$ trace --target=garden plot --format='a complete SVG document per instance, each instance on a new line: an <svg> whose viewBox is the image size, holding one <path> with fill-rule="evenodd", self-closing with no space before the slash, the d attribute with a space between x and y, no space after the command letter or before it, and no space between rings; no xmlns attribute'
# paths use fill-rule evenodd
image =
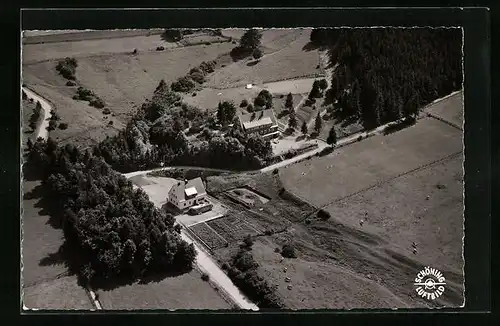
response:
<svg viewBox="0 0 500 326"><path fill-rule="evenodd" d="M214 250L223 247L227 244L227 240L206 223L199 223L190 227L189 226L189 231L195 234L201 241L201 242L211 250Z"/></svg>
<svg viewBox="0 0 500 326"><path fill-rule="evenodd" d="M245 236L250 235L255 235L260 232L254 227L245 222L244 218L234 215L229 215L222 218L213 220L206 223L211 227L215 232L221 236L228 242L234 242L242 240Z"/></svg>

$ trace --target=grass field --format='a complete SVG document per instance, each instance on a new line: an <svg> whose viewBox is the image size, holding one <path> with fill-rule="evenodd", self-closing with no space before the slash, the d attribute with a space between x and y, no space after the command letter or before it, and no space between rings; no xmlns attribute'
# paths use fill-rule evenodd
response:
<svg viewBox="0 0 500 326"><path fill-rule="evenodd" d="M302 49L309 41L309 29L268 29L263 32L262 45L265 54L257 65L248 65L246 60L233 62L228 53L236 45L230 42L204 44L213 41L219 42L223 39L206 35L186 37L189 46L164 42L159 34L140 31L94 31L54 35L40 35L26 38L23 47L23 59L22 76L23 82L52 103L63 121L69 124L68 130L55 130L52 136L62 142L74 140L81 146L87 146L117 132L143 102L150 97L161 79L169 83L187 74L189 70L204 61L217 60L216 72L208 76L207 82L194 98L191 93L185 95L185 102L207 109L214 109L220 100L233 100L238 106L244 98L251 103L260 89L246 90L240 86L253 82L275 93L304 92L303 88L310 88L308 76L320 73L318 51ZM106 116L99 110L90 106L85 102L74 101L71 97L75 94L76 88L65 86L66 82L55 70L57 60L64 57L75 57L79 60L76 75L79 85L92 90L104 100L112 115ZM284 79L294 79L266 85L262 83ZM154 51L158 45L166 47L165 51ZM138 55L130 54L134 49L138 49ZM204 45L190 45L201 41ZM225 30L225 34L238 33ZM232 87L226 91L219 88Z"/></svg>
<svg viewBox="0 0 500 326"><path fill-rule="evenodd" d="M54 228L51 224L52 221L40 204L41 195L41 181L23 181L23 188L22 218L23 224L23 282L26 286L30 286L41 281L52 279L66 272L67 270L63 263L58 261L58 251L63 242L63 234L61 230Z"/></svg>
<svg viewBox="0 0 500 326"><path fill-rule="evenodd" d="M278 296L282 297L288 309L324 309L333 308L337 309L364 308L408 307L403 301L382 286L369 279L361 277L346 268L337 266L327 261L322 261L305 257L301 257L292 260L288 259L281 262L281 255L272 249L281 247L282 242L278 237L260 238L254 243L252 251L254 256L261 266L260 271L271 284L277 285ZM290 278L290 282L285 281L286 276ZM287 289L290 284L292 289Z"/></svg>
<svg viewBox="0 0 500 326"><path fill-rule="evenodd" d="M216 59L220 54L227 53L232 46L226 43L209 45L193 46L158 52L141 53L135 56L127 54L101 55L83 58L79 59L76 75L80 84L92 90L105 101L113 115L105 116L101 110L89 106L86 102L76 101L71 98L76 92L75 87L69 87L65 86L66 81L58 75L55 69L56 62L50 61L40 63L23 65L23 81L41 95L50 100L57 110L62 120L69 122L68 130L54 132L54 136L61 140L72 139L78 140L80 144L92 143L115 133L138 107L150 96L161 79L165 79L168 83L185 74L193 67L204 61ZM113 126L108 126L109 120L113 120Z"/></svg>
<svg viewBox="0 0 500 326"><path fill-rule="evenodd" d="M464 113L463 94L459 93L445 100L431 106L424 111L426 111L459 127L463 129L464 117ZM457 110L456 108L462 108Z"/></svg>
<svg viewBox="0 0 500 326"><path fill-rule="evenodd" d="M138 283L123 286L109 291L101 290L97 291L103 309L116 309L120 310L143 309L166 309L170 310L181 309L230 309L231 307L211 285L201 279L201 275L198 271L195 270L178 276L172 276L142 284Z"/></svg>
<svg viewBox="0 0 500 326"><path fill-rule="evenodd" d="M322 206L383 181L442 158L449 155L460 152L462 148L461 132L454 128L432 118L424 118L415 125L402 131L384 136L375 136L354 144L336 150L331 154L321 158L305 161L282 169L279 173L285 188L316 206ZM318 186L323 190L319 194L316 190Z"/></svg>
<svg viewBox="0 0 500 326"><path fill-rule="evenodd" d="M233 203L232 224L227 217L209 223L212 229L228 241L228 245L215 250L215 254L221 262L231 260L246 233L256 236L252 251L260 266L258 273L277 288L277 292L288 308L296 309L313 308L374 308L460 306L463 301L463 264L462 251L463 225L463 175L462 136L460 130L433 118L422 118L416 125L386 136L375 136L339 149L329 155L304 161L279 170L279 174L240 175L208 177L207 189L220 197L225 190L247 184L265 194L271 200L258 209L247 210L244 206ZM446 289L443 295L433 302L419 298L411 282L424 266L431 266L442 271L446 278ZM285 244L290 244L296 248L298 259L283 259L278 250ZM327 221L318 219L307 202L330 211L331 218ZM254 233L241 229L246 224L250 224L260 232ZM281 187L286 190L284 194L278 195ZM450 106L450 110L460 110L460 107ZM413 251L413 241L417 249Z"/></svg>
<svg viewBox="0 0 500 326"><path fill-rule="evenodd" d="M81 58L96 55L110 54L129 53L135 49L142 52L155 51L157 46L162 46L166 48L178 47L178 44L165 42L158 33L154 34L148 36L149 31L138 31L134 33L125 33L129 31L105 31L103 32L90 32L40 36L28 37L23 40L22 54L23 64L59 59L67 57Z"/></svg>
<svg viewBox="0 0 500 326"><path fill-rule="evenodd" d="M309 41L309 30L303 29L298 36L294 30L273 30L272 33L292 33L294 41L282 42L284 36L278 37L279 42L273 43L272 38L266 44L266 32L264 32L262 43L264 47L269 47L273 46L276 48L270 53L265 53L258 63L252 65L253 59L245 59L229 64L215 72L209 79L207 83L207 87L218 88L230 88L243 85L250 83L255 84L259 84L287 79L300 78L322 73L319 63L319 56L317 51L306 51L302 49Z"/></svg>
<svg viewBox="0 0 500 326"><path fill-rule="evenodd" d="M432 266L446 272L461 274L462 258L463 212L463 158L461 155L451 159L401 177L381 186L371 189L331 205L326 208L332 215L334 220L353 228L358 228L383 237L393 245L399 247L411 255L412 242L416 242L418 246L417 259L421 260L422 264ZM360 220L364 220L362 229L359 224Z"/></svg>
<svg viewBox="0 0 500 326"><path fill-rule="evenodd" d="M85 290L77 284L76 276L67 276L34 285L24 289L24 294L23 303L26 308L32 309L55 310L88 310L95 309L92 304Z"/></svg>

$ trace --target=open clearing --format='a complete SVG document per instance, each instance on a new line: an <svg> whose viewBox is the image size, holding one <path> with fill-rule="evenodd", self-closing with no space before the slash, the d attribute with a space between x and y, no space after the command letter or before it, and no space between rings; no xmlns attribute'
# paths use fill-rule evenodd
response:
<svg viewBox="0 0 500 326"><path fill-rule="evenodd" d="M30 309L67 310L90 310L94 308L87 294L83 288L77 284L76 277L68 276L41 283L24 289L24 295L23 302L25 307Z"/></svg>
<svg viewBox="0 0 500 326"><path fill-rule="evenodd" d="M310 30L302 29L299 37L296 30L273 30L272 33L294 33L293 41L280 43L276 43L276 47L285 46L271 53L265 55L255 64L255 60L251 59L244 59L228 65L220 69L210 76L206 86L213 88L231 88L244 85L249 83L256 84L260 84L288 79L302 78L323 75L323 72L320 66L320 60L318 51L306 51L302 49L309 41ZM266 47L266 32L264 32L262 42L264 47Z"/></svg>
<svg viewBox="0 0 500 326"><path fill-rule="evenodd" d="M103 309L167 309L171 310L176 309L230 309L231 307L209 283L202 280L200 272L193 270L191 272L176 276L170 276L158 281L152 281L146 284L135 283L130 285L126 285L109 291L101 290L97 291Z"/></svg>

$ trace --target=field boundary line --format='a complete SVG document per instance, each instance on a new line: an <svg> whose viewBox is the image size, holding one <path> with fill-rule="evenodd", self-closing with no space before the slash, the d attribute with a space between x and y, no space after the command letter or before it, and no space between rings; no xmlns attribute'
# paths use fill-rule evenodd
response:
<svg viewBox="0 0 500 326"><path fill-rule="evenodd" d="M448 125L457 129L461 131L463 131L463 129L457 125L439 116L429 112L426 112L427 116L435 119Z"/></svg>
<svg viewBox="0 0 500 326"><path fill-rule="evenodd" d="M30 44L37 45L35 44L62 43L68 43L81 41L98 40L117 39L137 37L144 36L160 35L163 33L163 29L159 30L130 32L130 35L113 35L105 36L101 35L93 36L89 33L96 32L96 31L85 31L60 34L38 35L28 36L24 36L22 44ZM65 38L78 35L82 36L83 33L87 33L80 39L63 39ZM112 32L115 30L105 30L105 32ZM102 32L104 31L96 30L98 32ZM61 40L57 40L57 38L62 38Z"/></svg>
<svg viewBox="0 0 500 326"><path fill-rule="evenodd" d="M196 222L192 224L191 224L187 227L192 227L199 224L204 223L217 219L224 217L224 214L219 214L215 216L202 221Z"/></svg>
<svg viewBox="0 0 500 326"><path fill-rule="evenodd" d="M394 180L407 175L424 170L430 167L446 161L453 159L464 152L461 150L446 156L439 159L410 170L376 183L373 185L360 190L350 194L334 200L324 205L320 205L320 209L326 208L328 206L359 194L372 189L388 183L394 181Z"/></svg>

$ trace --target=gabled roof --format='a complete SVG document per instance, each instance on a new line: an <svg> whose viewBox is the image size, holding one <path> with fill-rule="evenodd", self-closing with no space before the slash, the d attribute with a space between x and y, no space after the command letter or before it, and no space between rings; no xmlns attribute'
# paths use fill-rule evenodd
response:
<svg viewBox="0 0 500 326"><path fill-rule="evenodd" d="M192 196L197 194L197 191L195 187L188 187L190 188L185 188L184 192L186 196Z"/></svg>
<svg viewBox="0 0 500 326"><path fill-rule="evenodd" d="M175 195L179 201L185 200L186 197L195 196L196 197L207 194L202 180L199 176L198 178L192 179L188 181L180 181L173 185L169 192L169 196Z"/></svg>
<svg viewBox="0 0 500 326"><path fill-rule="evenodd" d="M268 109L266 110L258 111L250 113L244 114L239 115L240 124L246 129L252 128L257 126L270 124L273 125L277 124L276 118L272 109Z"/></svg>

